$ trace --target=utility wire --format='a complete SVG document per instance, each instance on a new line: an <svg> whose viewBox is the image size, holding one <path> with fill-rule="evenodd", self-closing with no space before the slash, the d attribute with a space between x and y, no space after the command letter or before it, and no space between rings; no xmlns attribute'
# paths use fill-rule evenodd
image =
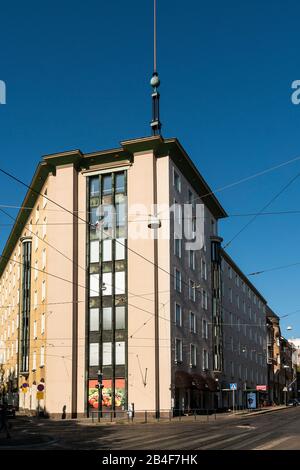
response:
<svg viewBox="0 0 300 470"><path fill-rule="evenodd" d="M280 191L276 193L266 205L254 216L231 238L229 242L227 242L223 248L225 250L245 229L249 227L249 225L255 221L259 214L263 213L283 192L287 190L300 175L299 171L284 187L280 189Z"/></svg>

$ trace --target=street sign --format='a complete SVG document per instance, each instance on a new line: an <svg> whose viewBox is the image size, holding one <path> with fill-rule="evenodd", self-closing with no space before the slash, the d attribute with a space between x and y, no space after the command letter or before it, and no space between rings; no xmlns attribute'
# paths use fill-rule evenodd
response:
<svg viewBox="0 0 300 470"><path fill-rule="evenodd" d="M37 391L36 396L37 400L43 400L44 398L44 392Z"/></svg>
<svg viewBox="0 0 300 470"><path fill-rule="evenodd" d="M256 388L257 391L267 391L267 385L257 385Z"/></svg>
<svg viewBox="0 0 300 470"><path fill-rule="evenodd" d="M27 393L29 385L27 384L29 383L23 383L21 387L22 388L22 392L25 393Z"/></svg>
<svg viewBox="0 0 300 470"><path fill-rule="evenodd" d="M285 388L284 386L283 391L286 392L288 391L286 386Z"/></svg>
<svg viewBox="0 0 300 470"><path fill-rule="evenodd" d="M45 387L44 385L40 383L37 387L37 389L39 392L43 392Z"/></svg>
<svg viewBox="0 0 300 470"><path fill-rule="evenodd" d="M237 383L230 383L230 390L232 391L233 390L237 390Z"/></svg>

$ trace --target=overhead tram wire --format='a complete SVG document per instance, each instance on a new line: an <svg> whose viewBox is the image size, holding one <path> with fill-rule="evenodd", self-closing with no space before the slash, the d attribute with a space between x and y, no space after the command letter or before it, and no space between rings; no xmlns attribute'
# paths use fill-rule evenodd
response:
<svg viewBox="0 0 300 470"><path fill-rule="evenodd" d="M56 248L56 247L45 240L45 238L41 237L28 228L26 230L36 237L48 246L52 248L54 250L59 254L69 261L75 266L76 266L81 269L86 273L88 272L88 269L86 269L78 263L76 263L69 257L64 253ZM0 212L16 222L16 219L7 212L0 208ZM151 299L147 299L141 295L137 294L134 294L129 291L128 290L128 294L130 294L130 296L139 297L152 302L154 301ZM90 274L93 276L96 274ZM108 284L106 283L106 285L110 285ZM109 286L112 287L112 285Z"/></svg>
<svg viewBox="0 0 300 470"><path fill-rule="evenodd" d="M300 172L299 171L296 175L291 178L287 184L280 189L271 199L268 203L264 205L262 209L245 224L224 246L223 248L225 251L227 247L247 228L255 221L259 214L263 213L278 197L282 194L293 184L295 180L299 178L300 174Z"/></svg>
<svg viewBox="0 0 300 470"><path fill-rule="evenodd" d="M300 265L300 262L297 262L289 264L266 269L254 272L247 274L247 276L254 276L263 274L269 272L286 269L291 267L298 266Z"/></svg>
<svg viewBox="0 0 300 470"><path fill-rule="evenodd" d="M37 195L42 197L66 212L70 214L79 220L80 220L86 224L90 227L93 227L94 225L84 219L50 198L46 196L32 188L21 180L10 173L0 168L0 172L4 174L10 178L24 186ZM145 261L156 267L163 272L169 276L170 278L175 279L175 275L171 273L157 264L147 258L143 255L139 253L131 248L127 247L128 250ZM116 242L125 248L126 248L126 245L117 239L115 239ZM189 284L183 280L181 280L181 283L189 288ZM101 233L103 233L107 236L104 231L100 229ZM293 180L298 177L300 173L293 178ZM300 157L296 157L298 158L293 160L300 160ZM152 315L152 312L146 311L148 313ZM288 163L285 163L278 166L282 166ZM209 290L211 295L212 293L211 288ZM108 236L108 238L113 239L113 238ZM227 311L228 313L232 313L228 310ZM291 180L288 185L292 183ZM222 307L225 311L227 310L223 307ZM66 282L72 282L71 280ZM86 286L84 288L88 289Z"/></svg>

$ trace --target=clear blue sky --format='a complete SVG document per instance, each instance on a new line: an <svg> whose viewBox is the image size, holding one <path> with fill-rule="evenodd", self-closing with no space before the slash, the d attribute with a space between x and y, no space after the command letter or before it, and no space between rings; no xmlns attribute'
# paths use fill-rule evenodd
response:
<svg viewBox="0 0 300 470"><path fill-rule="evenodd" d="M152 72L152 0L70 1L46 0L1 2L0 55L0 79L7 83L7 104L0 107L0 164L29 182L41 155L77 148L85 152L114 147L122 140L148 135L151 116L149 80ZM229 0L201 1L159 0L159 46L158 67L161 77L161 99L164 137L178 137L212 188L220 187L300 155L300 106L293 106L290 99L292 80L300 79L299 32L300 3L296 0ZM230 247L229 252L245 273L300 261L299 245L300 215L260 216ZM257 212L300 170L300 161L217 194L228 213ZM279 315L300 309L299 266L255 277L255 284ZM300 178L268 210L300 210ZM25 190L0 175L0 203L20 204ZM220 229L225 241L229 240L249 218L230 218L220 224ZM300 336L300 312L282 322L282 332L287 335L286 326L290 324L294 327L292 336ZM0 242L2 248L9 232L7 228L0 226ZM0 214L0 224L10 221Z"/></svg>

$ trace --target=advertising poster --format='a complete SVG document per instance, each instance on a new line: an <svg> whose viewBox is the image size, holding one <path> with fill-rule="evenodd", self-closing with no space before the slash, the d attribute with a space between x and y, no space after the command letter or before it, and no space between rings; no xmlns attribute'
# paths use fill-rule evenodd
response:
<svg viewBox="0 0 300 470"><path fill-rule="evenodd" d="M125 405L125 379L115 379L115 405L116 409L122 409ZM107 410L111 409L112 405L112 380L105 380L104 378L103 383L104 387L102 390L102 406L103 410L107 409ZM89 386L88 401L90 407L96 410L98 409L98 389L96 388L97 380L89 380Z"/></svg>
<svg viewBox="0 0 300 470"><path fill-rule="evenodd" d="M256 409L257 407L257 400L256 393L254 392L248 392L247 395L247 408L250 409Z"/></svg>

